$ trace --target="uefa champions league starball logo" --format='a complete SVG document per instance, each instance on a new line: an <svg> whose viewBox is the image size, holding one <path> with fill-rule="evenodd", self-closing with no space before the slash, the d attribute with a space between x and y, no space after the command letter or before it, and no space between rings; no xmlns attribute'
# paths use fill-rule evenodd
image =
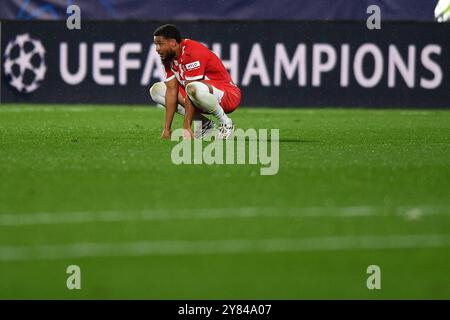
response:
<svg viewBox="0 0 450 320"><path fill-rule="evenodd" d="M40 85L45 76L47 68L45 62L45 49L40 40L34 39L28 34L24 34L18 35L7 44L4 55L4 71L6 79L10 85L19 91L19 92L28 93L35 91Z"/></svg>

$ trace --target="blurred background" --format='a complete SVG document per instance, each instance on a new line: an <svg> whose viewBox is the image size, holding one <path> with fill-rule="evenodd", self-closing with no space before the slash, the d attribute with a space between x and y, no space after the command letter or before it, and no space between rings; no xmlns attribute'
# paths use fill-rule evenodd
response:
<svg viewBox="0 0 450 320"><path fill-rule="evenodd" d="M323 106L398 107L448 107L449 78L444 73L449 70L448 43L449 25L436 23L435 8L438 2L433 0L359 1L344 0L296 1L173 1L132 1L112 0L90 1L38 1L4 0L0 14L2 28L3 72L1 90L1 102L61 103L146 104L150 102L147 89L151 84L164 78L163 69L152 45L152 32L160 23L175 22L179 27L183 36L201 41L221 57L236 83L244 89L242 104L250 106ZM26 33L33 39L40 41L43 48L41 54L36 55L31 68L20 68L14 61L13 45L17 43L17 36ZM72 4L78 5L81 11L81 29L67 29L65 21L70 15L65 10ZM369 29L367 23L375 26L373 14L382 28ZM441 6L443 13L448 7L443 0ZM377 12L368 9L372 4L377 6Z"/></svg>
<svg viewBox="0 0 450 320"><path fill-rule="evenodd" d="M437 4L436 0L397 0L393 1L383 0L362 0L358 1L344 0L294 1L282 0L276 3L263 0L214 0L207 2L196 0L179 1L173 0L162 1L114 0L101 0L95 1L81 0L77 1L69 0L63 1L21 0L8 0L3 3L0 19L27 20L33 19L42 20L65 20L67 6L74 4L79 5L83 11L83 18L90 20L189 20L193 21L202 20L338 20L366 20L366 9L371 5L378 5L383 13L383 19L387 20L414 21L434 21L434 10Z"/></svg>
<svg viewBox="0 0 450 320"><path fill-rule="evenodd" d="M448 0L221 0L146 1L138 0L0 0L0 103L0 298L55 299L97 298L170 299L446 299L450 298L450 112L450 29ZM155 107L148 90L152 84L166 77L153 43L153 30L164 23L176 23L184 37L203 42L220 57L243 93L241 105L231 116L238 129L279 129L280 140L262 139L257 143L279 143L279 171L274 176L260 176L260 164L230 165L176 165L170 160L175 142L159 140L165 114ZM70 265L80 266L81 289L71 289ZM369 280L373 264L381 269L381 288ZM81 19L77 29L73 10L67 8L77 4ZM176 116L173 127L181 127L182 118Z"/></svg>

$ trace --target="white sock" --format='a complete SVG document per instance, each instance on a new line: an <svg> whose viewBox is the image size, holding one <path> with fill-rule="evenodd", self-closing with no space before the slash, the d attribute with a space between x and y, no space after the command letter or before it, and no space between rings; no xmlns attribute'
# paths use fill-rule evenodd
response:
<svg viewBox="0 0 450 320"><path fill-rule="evenodd" d="M216 108L213 113L214 116L218 118L220 122L224 124L228 124L232 122L231 119L227 116L222 108L219 104L217 104Z"/></svg>

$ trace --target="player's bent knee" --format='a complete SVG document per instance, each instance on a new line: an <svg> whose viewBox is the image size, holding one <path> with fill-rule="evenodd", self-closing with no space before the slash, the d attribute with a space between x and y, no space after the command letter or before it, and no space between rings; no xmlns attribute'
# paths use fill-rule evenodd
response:
<svg viewBox="0 0 450 320"><path fill-rule="evenodd" d="M158 97L162 96L166 96L165 95L166 86L164 82L156 82L151 87L150 86L149 93L153 101L158 102Z"/></svg>
<svg viewBox="0 0 450 320"><path fill-rule="evenodd" d="M192 99L196 99L196 93L197 89L195 83L196 82L190 82L192 83L188 83L185 88L186 90L186 94Z"/></svg>
<svg viewBox="0 0 450 320"><path fill-rule="evenodd" d="M194 100L198 100L198 96L204 92L205 93L209 93L209 89L208 86L203 83L198 81L194 81L187 84L185 88L186 90L186 92L189 97L190 98Z"/></svg>

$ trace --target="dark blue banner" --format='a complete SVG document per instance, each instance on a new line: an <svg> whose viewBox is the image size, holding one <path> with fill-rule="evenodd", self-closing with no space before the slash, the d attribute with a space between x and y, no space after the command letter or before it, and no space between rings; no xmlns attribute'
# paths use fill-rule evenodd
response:
<svg viewBox="0 0 450 320"><path fill-rule="evenodd" d="M241 87L243 94L242 105L260 106L327 107L416 107L427 108L450 107L450 44L448 40L450 25L434 23L382 23L382 30L368 30L365 22L208 22L192 23L184 22L178 24L183 36L203 42L221 58L236 83ZM164 71L153 44L152 32L160 24L155 22L83 22L80 30L68 30L64 22L19 22L9 21L1 24L2 71L1 102L61 103L152 104L147 90L153 83L164 79Z"/></svg>
<svg viewBox="0 0 450 320"><path fill-rule="evenodd" d="M0 19L27 20L44 20L67 19L66 8L74 3L80 7L83 19L94 20L116 19L125 20L196 20L200 19L215 20L324 20L363 20L367 18L366 9L371 5L377 5L381 8L382 19L387 20L434 21L434 9L438 0L276 0L207 0L153 0L147 1L135 0L1 0Z"/></svg>

